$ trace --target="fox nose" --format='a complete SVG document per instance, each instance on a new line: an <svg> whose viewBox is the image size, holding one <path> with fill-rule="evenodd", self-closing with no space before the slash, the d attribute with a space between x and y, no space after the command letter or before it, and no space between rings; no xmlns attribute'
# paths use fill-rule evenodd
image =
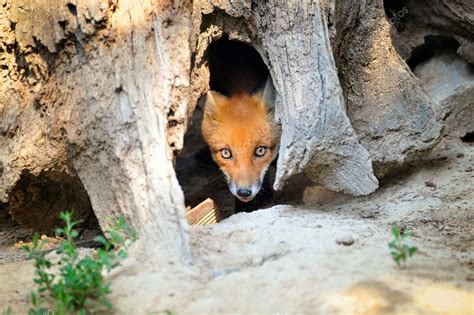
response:
<svg viewBox="0 0 474 315"><path fill-rule="evenodd" d="M249 189L245 188L241 188L240 190L239 188L237 192L238 196L246 198L251 196L252 195L252 191Z"/></svg>

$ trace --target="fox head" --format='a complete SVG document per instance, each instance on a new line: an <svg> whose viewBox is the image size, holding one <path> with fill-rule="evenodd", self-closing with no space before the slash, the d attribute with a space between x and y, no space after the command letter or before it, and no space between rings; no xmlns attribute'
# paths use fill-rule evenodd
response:
<svg viewBox="0 0 474 315"><path fill-rule="evenodd" d="M260 190L265 173L277 154L279 143L279 127L274 121L273 112L275 97L275 93L270 77L266 83L264 88L252 94L242 93L227 97L217 92L211 91L207 94L202 125L202 136L209 146L214 159L226 177L231 193L245 203L253 199Z"/></svg>

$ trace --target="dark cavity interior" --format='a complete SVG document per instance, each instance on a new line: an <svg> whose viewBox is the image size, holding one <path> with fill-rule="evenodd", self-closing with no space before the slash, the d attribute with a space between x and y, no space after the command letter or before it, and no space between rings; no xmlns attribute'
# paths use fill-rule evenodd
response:
<svg viewBox="0 0 474 315"><path fill-rule="evenodd" d="M100 245L92 239L102 233L95 215L87 192L78 176L65 171L44 171L39 174L33 174L26 172L21 175L20 179L10 193L9 202L0 204L0 235L4 236L0 242L0 264L5 262L23 260L27 254L9 250L15 246L19 246L19 241L30 242L34 233L51 237L55 237L55 230L59 227L64 227L64 222L58 218L61 211L73 211L73 221L80 221L75 229L79 234L75 240L78 247L95 247Z"/></svg>
<svg viewBox="0 0 474 315"><path fill-rule="evenodd" d="M210 89L221 93L228 96L232 95L236 93L245 91L250 93L261 86L269 74L269 72L259 53L249 45L244 43L224 38L214 42L209 47L207 51L210 74Z"/></svg>
<svg viewBox="0 0 474 315"><path fill-rule="evenodd" d="M0 210L5 218L4 223L10 223L11 227L19 227L51 236L54 236L54 232L57 227L63 226L63 222L58 218L61 211L72 211L74 220L81 221L79 228L81 229L86 228L99 229L98 223L93 211L89 197L81 181L77 176L61 171L46 171L36 175L28 173L23 173L18 182L11 192L10 200L8 204L4 204L0 206Z"/></svg>
<svg viewBox="0 0 474 315"><path fill-rule="evenodd" d="M421 45L413 49L411 54L407 61L408 66L413 70L416 66L432 58L436 55L447 53L456 53L456 52L460 45L458 41L452 37L448 36L441 36L429 35L425 37L425 42Z"/></svg>
<svg viewBox="0 0 474 315"><path fill-rule="evenodd" d="M407 6L407 0L384 0L384 8L385 14L390 24L391 24L396 28L398 32L402 32L405 28L404 23L406 18L409 13Z"/></svg>
<svg viewBox="0 0 474 315"><path fill-rule="evenodd" d="M209 150L201 135L201 126L205 97L202 97L194 112L191 125L186 132L184 140L184 148L177 158L175 167L178 179L184 192L186 205L192 208L207 198L211 198L215 200L219 209L225 217L240 211L251 211L269 205L273 194L271 187L273 181L274 167L268 172L267 185L261 189L262 196L257 196L255 200L246 204L237 201L230 191L223 174L212 158ZM210 89L229 96L239 92L251 92L263 85L269 73L268 69L257 51L251 46L241 42L230 40L225 37L210 44L206 53L210 74Z"/></svg>
<svg viewBox="0 0 474 315"><path fill-rule="evenodd" d="M461 139L463 142L473 143L474 141L474 132L470 132L466 133L462 138L461 136Z"/></svg>

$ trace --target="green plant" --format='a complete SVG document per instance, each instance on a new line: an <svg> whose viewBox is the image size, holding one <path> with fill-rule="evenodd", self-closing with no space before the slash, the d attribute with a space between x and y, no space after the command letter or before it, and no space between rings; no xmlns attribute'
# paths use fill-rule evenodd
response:
<svg viewBox="0 0 474 315"><path fill-rule="evenodd" d="M94 240L102 244L101 248L97 249L92 255L80 255L73 240L79 235L75 228L79 222L72 220L72 212L61 212L60 217L65 223L64 228L59 228L55 231L58 237L64 236L64 240L56 251L58 258L53 261L46 257L47 252L42 247L48 240L41 240L36 233L33 238L32 246L24 246L23 250L29 253L29 257L35 260L35 276L34 281L38 286L37 291L31 293L32 307L28 314L48 314L48 309L44 305L49 305L49 311L52 309L54 314L67 314L71 313L84 314L110 309L112 305L106 296L110 293L110 283L104 280L104 272L108 272L118 264L120 260L127 256L126 250L131 241L136 240L136 232L126 224L124 218L120 218L115 224L110 224L106 231L109 236L109 240L102 236L98 236ZM108 223L113 223L110 218Z"/></svg>
<svg viewBox="0 0 474 315"><path fill-rule="evenodd" d="M407 231L402 233L397 226L393 225L391 230L393 238L388 244L390 251L392 257L398 266L399 265L404 262L415 253L418 249L414 246L410 246L404 242L406 239L412 236L412 233Z"/></svg>

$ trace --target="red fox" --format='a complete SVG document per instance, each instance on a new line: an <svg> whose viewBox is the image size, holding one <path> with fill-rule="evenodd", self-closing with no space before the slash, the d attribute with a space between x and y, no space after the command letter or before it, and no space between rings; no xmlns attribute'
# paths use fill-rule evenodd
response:
<svg viewBox="0 0 474 315"><path fill-rule="evenodd" d="M225 175L231 192L239 199L244 202L250 202L260 190L266 172L271 163L276 157L279 145L280 130L274 119L273 111L275 99L275 91L270 77L268 77L264 88L254 93L243 92L237 93L228 97L214 91L208 91L202 124L202 135L209 147L213 158Z"/></svg>

